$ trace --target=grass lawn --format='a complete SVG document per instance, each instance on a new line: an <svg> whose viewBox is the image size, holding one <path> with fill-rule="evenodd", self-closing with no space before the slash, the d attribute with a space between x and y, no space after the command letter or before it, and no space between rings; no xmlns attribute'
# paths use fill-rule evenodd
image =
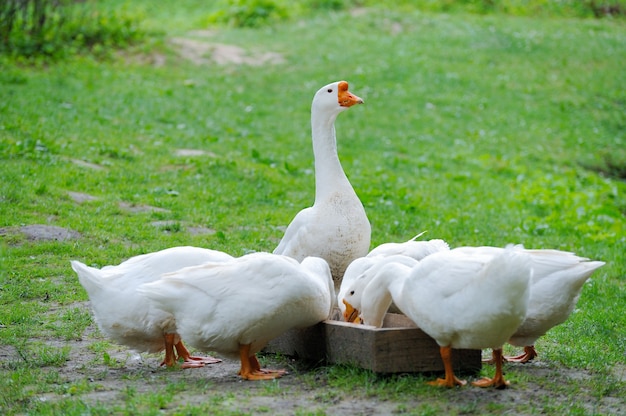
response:
<svg viewBox="0 0 626 416"><path fill-rule="evenodd" d="M539 413L616 414L626 407L626 173L626 28L623 21L423 13L406 7L395 10L368 8L314 14L255 29L205 29L211 10L202 8L203 2L185 0L147 12L148 0L127 5L143 10L153 41L101 61L85 56L33 67L0 59L0 408L3 414L208 414L282 413L269 404L255 405L250 397L291 398L288 387L297 383L299 394L311 398L284 414L336 414L347 411L367 413L357 402L381 401L389 412L413 414L535 414ZM313 203L314 181L309 119L311 98L319 87L344 78L365 103L340 115L336 124L340 159L371 220L373 244L406 240L427 229L426 238L443 238L452 246L521 243L530 248L557 248L607 262L586 284L576 310L568 321L538 340L539 364L506 366L513 387L505 392L472 389L443 391L425 386L421 375L383 376L344 366L309 369L273 383L246 383L230 390L181 370L157 370L157 357L130 372L125 349L108 343L94 327L86 296L68 262L73 258L98 267L121 262L131 256L179 245L205 246L239 256L250 251L272 251L295 212ZM38 224L59 226L80 234L66 240L30 239L20 227ZM80 343L93 357L70 375L67 370ZM232 62L217 64L210 57L216 50ZM93 399L99 390L114 392L108 400Z"/></svg>

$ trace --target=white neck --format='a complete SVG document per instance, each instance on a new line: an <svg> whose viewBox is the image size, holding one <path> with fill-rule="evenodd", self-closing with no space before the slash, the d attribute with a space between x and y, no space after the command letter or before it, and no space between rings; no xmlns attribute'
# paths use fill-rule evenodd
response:
<svg viewBox="0 0 626 416"><path fill-rule="evenodd" d="M389 263L380 268L376 275L366 287L362 295L361 301L362 317L365 324L378 327L382 327L384 317L393 300L402 311L402 306L398 303L400 302L405 280L410 275L411 267L397 263Z"/></svg>
<svg viewBox="0 0 626 416"><path fill-rule="evenodd" d="M331 194L339 189L345 192L344 188L348 188L354 192L352 187L342 168L341 164L338 157L334 123L337 116L337 114L320 113L316 111L312 111L311 118L313 147L315 163L316 201L327 199Z"/></svg>

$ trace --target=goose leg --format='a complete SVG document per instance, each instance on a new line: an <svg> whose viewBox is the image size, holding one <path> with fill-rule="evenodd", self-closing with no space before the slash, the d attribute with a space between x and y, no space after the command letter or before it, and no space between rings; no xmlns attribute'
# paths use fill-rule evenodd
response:
<svg viewBox="0 0 626 416"><path fill-rule="evenodd" d="M176 361L176 357L174 352L174 348L175 334L164 334L165 354L165 359L161 362L160 366L166 365L168 367L173 367Z"/></svg>
<svg viewBox="0 0 626 416"><path fill-rule="evenodd" d="M502 355L502 349L493 349L493 356L495 363L496 368L494 378L488 378L486 377L478 381L472 382L472 385L479 387L488 387L492 386L498 389L503 389L510 385L509 381L505 380L503 376L502 369L503 362Z"/></svg>
<svg viewBox="0 0 626 416"><path fill-rule="evenodd" d="M199 368L204 366L205 362L203 361L193 361L189 359L202 358L200 357L191 357L188 350L185 347L177 334L173 333L164 335L165 351L165 357L161 364L161 366L165 365L171 368L176 363L177 359L174 349L176 349L178 355L184 359L184 362L181 367L184 368Z"/></svg>
<svg viewBox="0 0 626 416"><path fill-rule="evenodd" d="M444 365L445 373L445 378L443 379L439 378L434 381L428 382L428 384L436 386L448 387L450 388L456 385L463 386L467 383L465 382L467 381L458 379L454 374L451 356L451 349L450 345L445 347L440 347L440 354Z"/></svg>
<svg viewBox="0 0 626 416"><path fill-rule="evenodd" d="M239 344L239 350L241 365L241 369L238 374L244 379L251 380L271 380L280 377L284 374L277 371L269 373L273 370L261 370L258 361L256 357L252 358L254 354L250 355L250 344L243 345Z"/></svg>
<svg viewBox="0 0 626 416"><path fill-rule="evenodd" d="M524 349L524 353L520 355L512 357L504 357L505 361L511 362L526 363L532 360L536 357L538 356L538 355L533 345L529 346L525 346Z"/></svg>
<svg viewBox="0 0 626 416"><path fill-rule="evenodd" d="M488 359L483 359L482 362L488 364L495 364L496 356L495 350L493 350L492 353L492 357ZM501 359L506 362L506 358L502 356L501 355Z"/></svg>
<svg viewBox="0 0 626 416"><path fill-rule="evenodd" d="M181 340L177 343L174 346L180 358L183 358L182 368L194 368L201 367L205 364L213 364L222 362L223 360L209 356L206 357L192 356Z"/></svg>

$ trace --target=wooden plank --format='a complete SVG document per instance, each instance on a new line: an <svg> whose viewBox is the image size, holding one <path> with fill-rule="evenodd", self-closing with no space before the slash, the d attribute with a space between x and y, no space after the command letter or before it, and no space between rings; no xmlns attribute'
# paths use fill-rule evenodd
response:
<svg viewBox="0 0 626 416"><path fill-rule="evenodd" d="M271 353L278 353L315 361L323 361L333 364L351 364L380 373L417 372L443 372L443 365L436 342L426 334L404 315L394 314L387 314L382 328L378 328L333 320L328 320L308 328L289 331L268 344L264 351ZM481 350L453 350L453 361L456 372L478 372L481 367Z"/></svg>
<svg viewBox="0 0 626 416"><path fill-rule="evenodd" d="M287 355L288 356L301 358L312 361L322 361L326 360L325 326L323 322L310 327L301 329L293 329L286 332L279 337L273 340L264 348L264 352Z"/></svg>

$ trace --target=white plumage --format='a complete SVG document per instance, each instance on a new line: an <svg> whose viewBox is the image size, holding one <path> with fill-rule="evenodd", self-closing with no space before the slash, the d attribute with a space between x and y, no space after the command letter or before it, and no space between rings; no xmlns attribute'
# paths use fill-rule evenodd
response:
<svg viewBox="0 0 626 416"><path fill-rule="evenodd" d="M90 267L78 261L71 261L71 265L89 296L96 323L102 332L112 340L140 352L149 352L154 353L166 349L166 357L162 364L173 365L175 360L173 347L185 361L182 367L193 367L220 361L209 357L191 357L173 328L169 323L172 319L171 315L152 307L147 299L137 292L137 288L142 284L158 280L163 273L175 271L184 267L201 264L207 262L219 262L231 260L231 256L222 252L208 249L185 246L172 248L133 257L116 266L106 266L101 269ZM167 325L170 329L164 330Z"/></svg>
<svg viewBox="0 0 626 416"><path fill-rule="evenodd" d="M338 114L353 105L363 103L361 99L348 91L348 83L344 81L330 83L318 90L313 99L311 111L312 138L315 163L315 200L313 205L298 212L287 228L283 237L273 253L288 256L300 261L309 255L324 258L329 264L337 291L345 270L352 260L366 255L370 244L371 228L363 206L344 172L338 157L334 124Z"/></svg>
<svg viewBox="0 0 626 416"><path fill-rule="evenodd" d="M350 316L357 317L354 309L346 310L346 306L342 301L348 288L355 285L355 296L359 296L367 282L364 272L371 267L382 261L387 261L391 256L393 261L399 261L409 266L429 255L439 251L449 250L449 246L444 240L436 239L425 241L415 241L421 234L403 243L384 243L373 249L364 257L353 260L345 271L338 294L338 306L345 319L348 321ZM392 311L397 312L395 305L392 305ZM355 302L360 303L357 299Z"/></svg>
<svg viewBox="0 0 626 416"><path fill-rule="evenodd" d="M450 359L451 348L469 348L474 349L491 348L501 352L501 347L515 331L525 318L528 304L530 278L532 273L528 256L523 250L509 248L495 255L471 255L455 250L437 252L426 257L413 267L392 261L382 262L367 271L372 277L362 293L359 305L353 305L356 309L360 309L362 322L369 325L381 326L383 317L393 299L399 309L440 345L442 358L446 369L446 378L437 380L436 384L448 386L465 383L454 376ZM493 385L503 387L508 384L502 376L500 361L493 379L486 379L473 384L481 386ZM350 290L345 297L346 303L351 304L353 295Z"/></svg>
<svg viewBox="0 0 626 416"><path fill-rule="evenodd" d="M218 263L186 268L163 276L161 280L144 285L138 290L152 301L156 307L172 314L176 321L176 330L187 343L201 350L212 351L231 357L238 357L241 361L241 377L248 379L270 379L282 375L284 371L262 370L254 355L271 340L291 328L311 326L329 317L333 301L334 289L329 267L324 259L311 257L305 258L301 263L289 257L267 253L253 253L222 264Z"/></svg>
<svg viewBox="0 0 626 416"><path fill-rule="evenodd" d="M396 255L404 255L415 259L420 260L427 256L436 252L449 250L449 245L444 240L438 239L433 239L425 241L416 241L416 238L422 234L419 235L403 243L384 243L371 250L367 255L367 257L374 257Z"/></svg>
<svg viewBox="0 0 626 416"><path fill-rule="evenodd" d="M533 275L531 282L529 304L527 314L524 321L508 341L511 345L524 347L524 353L515 357L506 357L506 360L516 362L528 362L537 356L534 346L535 341L553 327L566 321L573 310L577 302L584 284L594 271L606 263L599 261L590 261L586 258L580 257L570 252L548 249L524 249L530 258ZM488 247L460 247L453 250L471 254L495 254L501 252L502 248Z"/></svg>

